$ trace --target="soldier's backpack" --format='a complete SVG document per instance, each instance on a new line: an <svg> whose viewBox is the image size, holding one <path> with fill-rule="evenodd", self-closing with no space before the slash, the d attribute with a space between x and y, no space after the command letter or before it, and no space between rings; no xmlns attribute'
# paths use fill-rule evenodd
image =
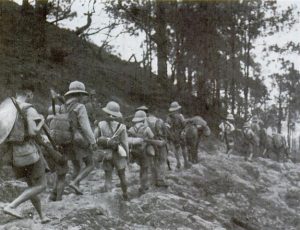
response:
<svg viewBox="0 0 300 230"><path fill-rule="evenodd" d="M65 145L69 144L73 142L74 133L75 129L75 116L76 116L73 111L73 110L77 104L75 102L75 104L71 106L67 109L61 113L54 115L50 123L50 134L54 142L58 145Z"/></svg>
<svg viewBox="0 0 300 230"><path fill-rule="evenodd" d="M200 116L195 116L186 120L187 124L189 124L189 123L194 125L197 126L198 129L202 131L205 136L209 136L211 133L211 131L207 124L207 122Z"/></svg>
<svg viewBox="0 0 300 230"><path fill-rule="evenodd" d="M286 145L286 144L285 140L283 136L279 134L274 134L272 138L273 140L273 144L276 149L278 149L282 147L285 147Z"/></svg>
<svg viewBox="0 0 300 230"><path fill-rule="evenodd" d="M243 131L246 141L249 142L254 145L257 146L259 145L259 137L250 129L251 130Z"/></svg>

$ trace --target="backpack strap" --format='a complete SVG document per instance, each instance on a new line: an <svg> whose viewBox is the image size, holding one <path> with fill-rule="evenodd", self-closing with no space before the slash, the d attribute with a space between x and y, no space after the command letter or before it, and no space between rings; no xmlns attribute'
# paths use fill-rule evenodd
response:
<svg viewBox="0 0 300 230"><path fill-rule="evenodd" d="M121 125L121 123L118 123L118 124L115 131L113 131L113 129L110 123L106 121L109 128L111 132L112 136L113 137L116 133L120 127Z"/></svg>
<svg viewBox="0 0 300 230"><path fill-rule="evenodd" d="M18 114L21 118L23 122L24 126L25 137L26 135L27 137L28 131L27 115L26 113L27 109L28 109L33 106L31 104L27 104L21 109L20 105L18 103L14 97L10 97L12 101L18 112Z"/></svg>
<svg viewBox="0 0 300 230"><path fill-rule="evenodd" d="M78 129L79 129L78 124L77 115L76 117L74 109L78 106L78 104L80 103L76 102L72 104L68 107L69 106L66 106L66 110L69 115L70 125L72 133L73 132Z"/></svg>

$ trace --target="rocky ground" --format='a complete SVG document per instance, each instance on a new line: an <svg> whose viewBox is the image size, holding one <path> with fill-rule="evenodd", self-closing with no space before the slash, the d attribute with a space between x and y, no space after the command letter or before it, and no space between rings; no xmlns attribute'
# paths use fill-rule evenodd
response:
<svg viewBox="0 0 300 230"><path fill-rule="evenodd" d="M278 163L268 159L257 158L252 162L246 162L242 157L233 155L229 158L217 149L209 150L199 152L200 160L199 164L193 165L191 169L172 170L167 172L167 181L170 185L168 189L151 188L147 194L139 196L138 192L138 166L133 164L127 172L129 180L129 194L131 199L128 203L122 200L120 188L116 187L111 194L105 193L99 193L104 181L104 175L101 169L95 170L81 185L85 195L76 196L68 188L62 202L46 202L49 191L42 195L45 213L53 220L48 224L42 226L38 221L37 216L29 202L24 204L20 207L27 218L22 220L17 220L4 214L0 211L0 229L51 229L55 230L64 229L76 230L83 229L197 229L210 230L233 229L237 230L272 229L284 230L300 229L300 165L292 163ZM1 181L0 193L1 207L14 198L26 185L22 182L16 182L12 179ZM173 168L175 165L175 159L170 157ZM116 175L113 183L119 183Z"/></svg>

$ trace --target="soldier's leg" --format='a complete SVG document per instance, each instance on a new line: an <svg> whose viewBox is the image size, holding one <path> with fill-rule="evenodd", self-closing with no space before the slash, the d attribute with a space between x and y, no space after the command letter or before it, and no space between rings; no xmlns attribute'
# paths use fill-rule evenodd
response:
<svg viewBox="0 0 300 230"><path fill-rule="evenodd" d="M151 171L153 182L156 186L157 185L160 178L161 177L160 172L161 171L160 166L160 156L161 152L158 147L157 150L157 151L155 156L153 157L152 162Z"/></svg>
<svg viewBox="0 0 300 230"><path fill-rule="evenodd" d="M57 197L57 182L58 184L57 174L55 174L55 183L48 199L50 200L48 201L56 201Z"/></svg>
<svg viewBox="0 0 300 230"><path fill-rule="evenodd" d="M167 149L164 147L160 148L158 153L155 160L155 164L156 178L155 185L159 187L167 187L167 185L165 182L165 166L167 158Z"/></svg>
<svg viewBox="0 0 300 230"><path fill-rule="evenodd" d="M187 154L187 149L185 145L183 144L181 144L181 148L184 161L184 166L185 168L189 168L191 167L191 163L188 161Z"/></svg>
<svg viewBox="0 0 300 230"><path fill-rule="evenodd" d="M42 208L40 198L39 199L38 195L35 195L30 198L32 204L38 213L39 216L41 220L41 223L46 223L50 221L50 219L44 216L42 212ZM45 183L45 189L46 187L46 177L45 179L41 177L40 178L30 179L28 179L27 184L32 187L37 185L38 186Z"/></svg>
<svg viewBox="0 0 300 230"><path fill-rule="evenodd" d="M104 159L103 162L102 167L105 173L105 181L104 188L101 190L104 192L110 192L112 188L112 174L114 167L112 160L113 159Z"/></svg>
<svg viewBox="0 0 300 230"><path fill-rule="evenodd" d="M149 160L145 153L144 154L141 158L140 163L140 187L139 191L141 194L145 193L145 192L148 188L148 176L149 164Z"/></svg>
<svg viewBox="0 0 300 230"><path fill-rule="evenodd" d="M65 185L65 181L66 175L64 174L62 175L57 175L56 190L56 201L60 201L62 200L62 196L64 191Z"/></svg>
<svg viewBox="0 0 300 230"><path fill-rule="evenodd" d="M249 156L247 160L252 161L252 160L254 153L254 149L252 144L250 144L249 147Z"/></svg>
<svg viewBox="0 0 300 230"><path fill-rule="evenodd" d="M82 194L82 193L78 188L76 185L78 184L79 185L81 180L82 180L87 177L94 168L93 158L92 155L88 155L87 157L83 158L83 162L84 162L86 166L78 175L70 184L70 187L74 188L77 194Z"/></svg>
<svg viewBox="0 0 300 230"><path fill-rule="evenodd" d="M42 192L46 189L47 182L45 172L45 167L41 160L39 160L39 161L32 165L28 170L30 170L27 182L29 186L23 193L7 206L3 209L5 213L21 218L23 217L15 210L22 203L33 198L35 199L34 197ZM37 211L40 212L39 206L37 202L32 204L35 206L37 204ZM33 178L35 179L33 184Z"/></svg>
<svg viewBox="0 0 300 230"><path fill-rule="evenodd" d="M55 169L56 171L56 180L55 185L49 198L49 200L54 201L58 201L62 200L62 196L64 191L65 185L65 181L66 175L68 172L68 162L66 159L65 162L62 164L56 165Z"/></svg>
<svg viewBox="0 0 300 230"><path fill-rule="evenodd" d="M175 156L177 163L176 167L179 169L180 167L181 169L180 155L179 156L180 148L180 144L178 143L174 143L175 152Z"/></svg>
<svg viewBox="0 0 300 230"><path fill-rule="evenodd" d="M118 170L118 174L120 181L121 187L123 194L123 196L124 200L128 200L127 187L127 185L125 173L125 167L124 169L120 169Z"/></svg>
<svg viewBox="0 0 300 230"><path fill-rule="evenodd" d="M105 170L105 187L104 187L106 192L110 192L112 189L112 170Z"/></svg>
<svg viewBox="0 0 300 230"><path fill-rule="evenodd" d="M198 154L199 140L196 140L194 144L193 145L192 150L191 148L192 156L193 156L192 161L194 164L198 163Z"/></svg>
<svg viewBox="0 0 300 230"><path fill-rule="evenodd" d="M73 168L72 177L73 181L79 174L81 169L81 161L80 161L76 159L73 159L71 160ZM78 183L77 186L79 186Z"/></svg>

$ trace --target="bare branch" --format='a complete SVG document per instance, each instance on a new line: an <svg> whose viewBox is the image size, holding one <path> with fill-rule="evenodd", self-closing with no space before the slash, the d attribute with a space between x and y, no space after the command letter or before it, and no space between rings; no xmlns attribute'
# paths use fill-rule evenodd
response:
<svg viewBox="0 0 300 230"><path fill-rule="evenodd" d="M85 30L87 30L90 26L92 22L92 16L94 12L88 12L84 15L87 15L87 23L83 26L76 29L75 34L79 36L79 35L83 34Z"/></svg>

